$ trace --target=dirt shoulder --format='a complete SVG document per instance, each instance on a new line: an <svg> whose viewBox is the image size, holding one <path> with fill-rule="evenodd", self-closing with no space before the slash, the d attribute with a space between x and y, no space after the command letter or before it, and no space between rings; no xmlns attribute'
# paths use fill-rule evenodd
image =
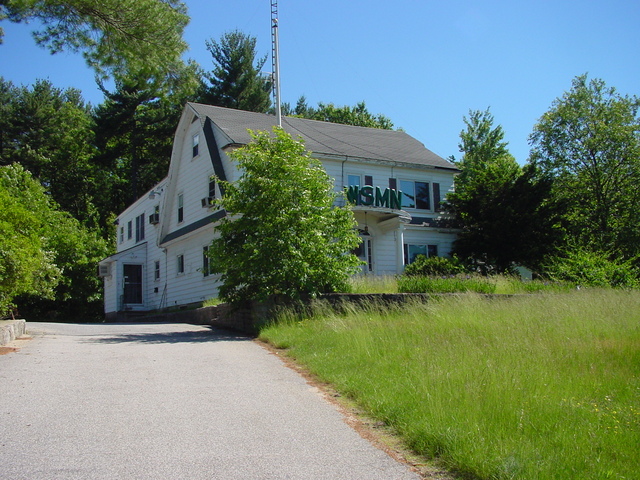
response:
<svg viewBox="0 0 640 480"><path fill-rule="evenodd" d="M286 355L286 350L278 349L266 342L257 339L254 341L279 358L289 368L295 371L303 377L311 387L315 388L319 394L335 406L342 413L345 422L361 436L396 460L408 466L426 480L455 480L459 477L437 466L435 461L420 456L410 450L394 432L392 428L381 422L371 418L351 400L343 396L333 389L331 385L321 381L311 373Z"/></svg>

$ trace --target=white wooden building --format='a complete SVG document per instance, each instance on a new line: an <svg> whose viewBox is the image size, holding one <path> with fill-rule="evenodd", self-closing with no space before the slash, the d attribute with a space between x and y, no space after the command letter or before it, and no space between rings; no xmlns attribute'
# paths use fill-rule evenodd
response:
<svg viewBox="0 0 640 480"><path fill-rule="evenodd" d="M226 152L251 141L247 129L270 131L276 122L275 116L192 103L185 106L176 131L168 176L117 217L117 252L100 262L100 274L104 277L105 313L108 319L123 311L145 311L199 303L218 294L219 277L207 273L206 250L214 236L214 224L224 213L211 207L211 200L221 195L220 187L212 178L236 181L240 174ZM320 160L334 182L336 191L348 190L363 243L357 253L364 260L363 273L375 275L397 274L419 254L448 256L457 232L447 227L438 204L453 187L454 175L458 170L449 162L430 151L421 143L404 132L349 126L284 116L281 126L295 138L302 137L313 156Z"/></svg>

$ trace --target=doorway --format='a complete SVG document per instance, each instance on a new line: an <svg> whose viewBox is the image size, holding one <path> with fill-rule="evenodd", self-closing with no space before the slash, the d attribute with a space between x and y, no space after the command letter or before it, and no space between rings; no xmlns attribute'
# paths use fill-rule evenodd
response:
<svg viewBox="0 0 640 480"><path fill-rule="evenodd" d="M123 304L143 304L143 299L142 288L143 286L142 265L130 264L124 264L123 267L124 289L123 294Z"/></svg>
<svg viewBox="0 0 640 480"><path fill-rule="evenodd" d="M361 234L360 238L361 242L358 246L353 253L361 260L365 263L361 266L363 274L370 274L373 272L372 249L372 239L368 233Z"/></svg>

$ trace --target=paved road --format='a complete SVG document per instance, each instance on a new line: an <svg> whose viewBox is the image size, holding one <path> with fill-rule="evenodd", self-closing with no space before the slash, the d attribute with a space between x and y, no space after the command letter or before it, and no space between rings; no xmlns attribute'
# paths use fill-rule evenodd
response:
<svg viewBox="0 0 640 480"><path fill-rule="evenodd" d="M26 328L35 337L16 353L0 356L0 479L155 479L243 479L312 479L367 480L416 479L420 478L363 439L343 422L343 416L300 376L283 365L280 359L249 339L198 326L169 324L153 325L76 325L31 323Z"/></svg>

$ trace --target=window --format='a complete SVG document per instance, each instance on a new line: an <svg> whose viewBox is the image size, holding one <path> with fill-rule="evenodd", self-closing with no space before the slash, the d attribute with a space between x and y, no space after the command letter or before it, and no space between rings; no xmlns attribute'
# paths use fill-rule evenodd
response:
<svg viewBox="0 0 640 480"><path fill-rule="evenodd" d="M180 223L184 221L184 198L183 194L179 194L178 197L178 208L177 212L178 216L178 223Z"/></svg>
<svg viewBox="0 0 640 480"><path fill-rule="evenodd" d="M400 180L400 189L402 192L402 208L412 208L429 210L430 206L429 183L423 182Z"/></svg>
<svg viewBox="0 0 640 480"><path fill-rule="evenodd" d="M123 243L124 241L124 227L120 227L120 243Z"/></svg>
<svg viewBox="0 0 640 480"><path fill-rule="evenodd" d="M135 218L136 224L136 242L139 242L145 239L145 226L144 222L145 218L145 214L144 213Z"/></svg>
<svg viewBox="0 0 640 480"><path fill-rule="evenodd" d="M209 180L208 189L208 197L212 199L215 198L215 188L216 184L215 179L214 180L213 178Z"/></svg>
<svg viewBox="0 0 640 480"><path fill-rule="evenodd" d="M177 274L184 274L184 266L185 268L184 260L184 256L185 255L181 254L177 256Z"/></svg>
<svg viewBox="0 0 640 480"><path fill-rule="evenodd" d="M413 263L418 255L424 255L427 257L438 256L438 249L437 245L424 245L404 244L404 261L405 265Z"/></svg>
<svg viewBox="0 0 640 480"><path fill-rule="evenodd" d="M160 261L158 260L157 259L154 263L154 279L155 281L159 281L160 279Z"/></svg>
<svg viewBox="0 0 640 480"><path fill-rule="evenodd" d="M204 277L208 277L211 273L209 258L208 251L209 247L204 245L203 250L203 255L202 270Z"/></svg>
<svg viewBox="0 0 640 480"><path fill-rule="evenodd" d="M132 237L132 221L128 221L127 226L127 239L131 239Z"/></svg>
<svg viewBox="0 0 640 480"><path fill-rule="evenodd" d="M194 134L192 138L192 154L193 158L197 157L199 154L199 134Z"/></svg>

